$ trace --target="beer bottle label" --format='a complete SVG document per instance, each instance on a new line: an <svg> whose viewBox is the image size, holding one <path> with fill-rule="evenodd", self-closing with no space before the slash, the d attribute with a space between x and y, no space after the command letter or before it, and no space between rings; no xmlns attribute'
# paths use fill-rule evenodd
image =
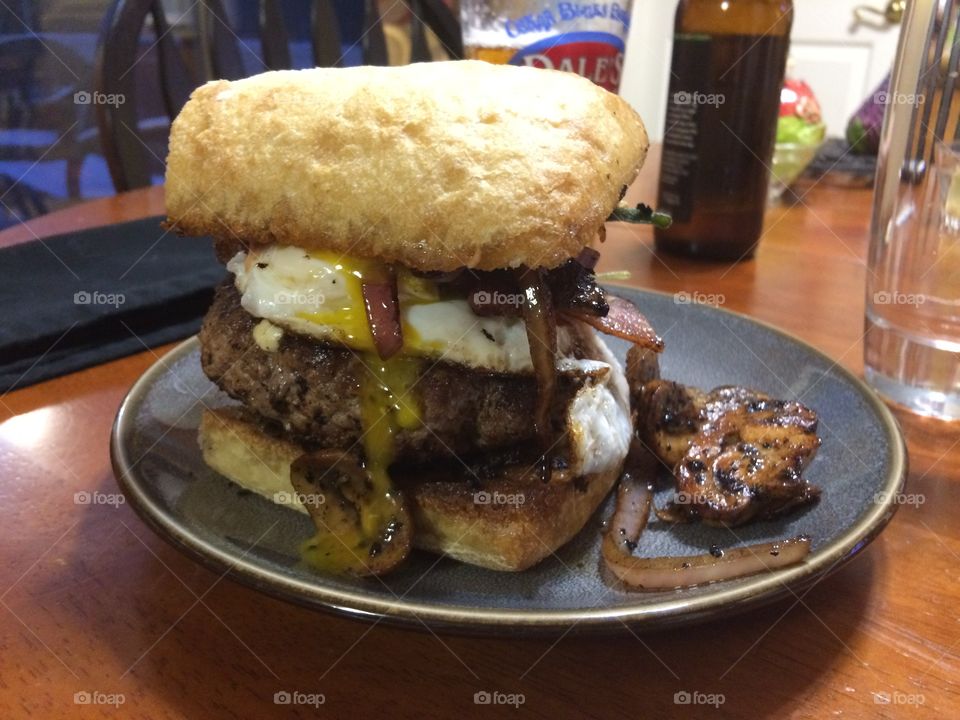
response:
<svg viewBox="0 0 960 720"><path fill-rule="evenodd" d="M695 101L710 88L711 37L705 35L689 36L677 35L674 40L670 85L665 123L658 207L670 214L675 222L687 222L691 219L697 184L699 147L702 139L700 118L701 105Z"/></svg>
<svg viewBox="0 0 960 720"><path fill-rule="evenodd" d="M678 34L675 38L663 146L662 173L658 203L660 209L670 212L676 225L689 222L695 217L712 216L716 224L736 225L748 234L759 236L766 200L768 178L780 101L780 91L789 40L784 36Z"/></svg>
<svg viewBox="0 0 960 720"><path fill-rule="evenodd" d="M613 92L618 92L624 57L624 41L618 36L601 32L570 32L543 39L520 50L510 59L509 64L530 66L574 72Z"/></svg>

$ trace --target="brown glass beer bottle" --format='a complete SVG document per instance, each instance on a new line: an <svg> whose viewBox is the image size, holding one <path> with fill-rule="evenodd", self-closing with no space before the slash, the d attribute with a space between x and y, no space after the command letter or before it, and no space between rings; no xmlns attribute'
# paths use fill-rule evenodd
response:
<svg viewBox="0 0 960 720"><path fill-rule="evenodd" d="M675 32L657 208L671 213L674 222L668 230L655 230L657 249L698 257L735 260L753 255L761 235L778 114L793 15L792 0L681 0L676 13Z"/></svg>

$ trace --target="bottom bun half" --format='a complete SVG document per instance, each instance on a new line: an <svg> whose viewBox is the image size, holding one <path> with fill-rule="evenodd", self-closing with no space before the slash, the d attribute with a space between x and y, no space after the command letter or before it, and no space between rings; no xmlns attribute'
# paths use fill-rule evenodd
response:
<svg viewBox="0 0 960 720"><path fill-rule="evenodd" d="M543 482L525 467L496 479L477 484L432 474L415 480L398 479L414 521L414 546L471 564L502 571L520 571L533 566L567 543L582 529L618 479L622 470L622 462L608 469L576 478ZM290 465L306 450L296 443L264 432L255 420L238 408L205 411L200 422L199 440L205 464L238 485L298 512L308 513L295 494L290 481Z"/></svg>

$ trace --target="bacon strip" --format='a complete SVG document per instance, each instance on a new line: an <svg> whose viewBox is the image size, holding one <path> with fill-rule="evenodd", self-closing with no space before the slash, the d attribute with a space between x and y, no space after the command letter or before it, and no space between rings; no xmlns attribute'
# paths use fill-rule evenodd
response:
<svg viewBox="0 0 960 720"><path fill-rule="evenodd" d="M636 345L660 352L664 345L646 318L632 302L607 293L605 297L609 308L608 314L603 317L567 310L562 311L565 316L577 319L593 327L600 332L626 340Z"/></svg>

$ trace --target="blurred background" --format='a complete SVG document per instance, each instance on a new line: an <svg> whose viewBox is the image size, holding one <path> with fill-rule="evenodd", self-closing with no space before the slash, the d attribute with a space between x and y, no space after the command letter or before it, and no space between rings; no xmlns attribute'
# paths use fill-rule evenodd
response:
<svg viewBox="0 0 960 720"><path fill-rule="evenodd" d="M115 181L103 150L96 114L97 104L109 100L95 96L98 41L108 24L105 15L116 4L107 0L4 0L0 5L0 228L81 201L113 194L129 183ZM210 66L211 50L202 35L203 9L222 9L224 20L206 18L214 41L228 37L240 66L231 75L250 75L268 70L260 29L261 20L274 25L282 21L289 57L273 63L294 68L314 67L311 39L312 0L281 0L273 4L249 0L222 0L217 6L202 0L165 0L155 3L124 3L162 7L166 27L160 29L165 41L158 43L157 21L147 14L133 55L136 59L128 77L114 77L114 81L131 82L135 88L135 115L139 137L149 146L147 180L162 183L168 121L162 82L167 41L179 55L193 86L223 73ZM332 0L341 43L340 65L358 65L364 61L360 39L364 31L365 3L357 0ZM409 30L410 10L404 2L379 2L388 59L391 64L409 63L412 50ZM447 57L440 42L428 31L427 43L436 60ZM260 15L268 4L281 17Z"/></svg>
<svg viewBox="0 0 960 720"><path fill-rule="evenodd" d="M120 177L105 155L97 115L94 75L98 62L98 40L107 25L108 0L5 0L0 5L0 228L80 201L108 195L128 187L161 182L169 120L161 81L167 47L175 47L193 84L224 73L211 66L210 39L229 31L240 66L235 75L250 75L267 69L260 22L282 23L291 68L311 67L316 63L311 48L312 0L277 0L274 16L263 17L265 4L254 0L221 0L223 20L207 18L209 34L204 36L202 12L212 4L203 0L170 0L139 4L161 7L164 18L145 17L129 78L114 79L133 83L138 141L149 147L146 171L132 180ZM819 101L829 137L843 137L850 117L890 71L899 29L895 3L884 5L882 0L796 0L788 74L806 81ZM675 0L635 0L620 93L642 113L654 142L662 138L667 98ZM377 2L389 63L407 63L413 54L409 4L399 0ZM341 47L340 64L350 65L364 62L365 1L333 0ZM425 41L432 58L445 58L444 44L428 29ZM453 17L458 16L457 0L446 0Z"/></svg>
<svg viewBox="0 0 960 720"><path fill-rule="evenodd" d="M791 35L788 75L803 79L809 84L820 103L824 120L831 136L843 135L849 118L889 73L895 56L902 11L899 3L889 3L885 0L794 0L794 20ZM662 138L668 87L674 15L676 0L635 0L621 93L642 115L654 141Z"/></svg>

